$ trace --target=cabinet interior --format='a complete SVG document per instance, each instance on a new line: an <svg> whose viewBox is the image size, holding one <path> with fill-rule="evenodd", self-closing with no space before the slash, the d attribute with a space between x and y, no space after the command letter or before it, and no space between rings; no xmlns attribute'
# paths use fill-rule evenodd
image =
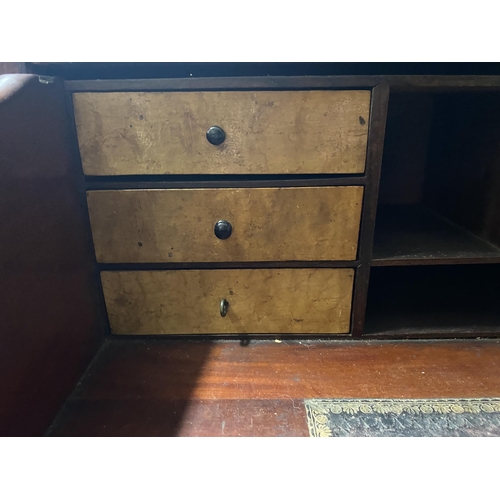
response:
<svg viewBox="0 0 500 500"><path fill-rule="evenodd" d="M491 91L472 92L468 91L443 93L425 92L394 93L390 96L380 184L373 254L373 265L393 265L460 262L469 259L486 262L500 261L500 136L500 93Z"/></svg>
<svg viewBox="0 0 500 500"><path fill-rule="evenodd" d="M492 333L500 332L500 264L477 265L461 265L409 266L374 267L371 271L365 327L365 336L369 338L371 334L402 336L414 334L420 336L431 334L435 337L442 334L449 335L471 334L475 332Z"/></svg>
<svg viewBox="0 0 500 500"><path fill-rule="evenodd" d="M499 296L500 258L500 92L482 91L438 92L432 91L392 93L390 97L376 219L373 253L364 332L368 335L423 335L427 333L457 335L480 331L485 333L499 331L500 309Z"/></svg>

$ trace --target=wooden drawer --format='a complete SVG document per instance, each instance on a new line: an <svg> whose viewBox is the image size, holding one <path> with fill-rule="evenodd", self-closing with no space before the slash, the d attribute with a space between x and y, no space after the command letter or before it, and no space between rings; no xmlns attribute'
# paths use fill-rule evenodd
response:
<svg viewBox="0 0 500 500"><path fill-rule="evenodd" d="M104 293L111 329L114 334L197 334L260 333L324 334L349 333L354 269L310 268L292 269L185 270L163 271L110 271L101 273ZM220 303L224 298L228 304L226 317L221 316Z"/></svg>
<svg viewBox="0 0 500 500"><path fill-rule="evenodd" d="M197 174L265 174L364 173L365 164L371 91L323 91L196 92L136 92L74 93L73 99L77 131L84 173L90 175ZM225 140L220 146L209 143L205 133L211 126L218 126L225 131Z"/></svg>
<svg viewBox="0 0 500 500"><path fill-rule="evenodd" d="M103 263L217 262L356 260L363 190L363 186L337 186L332 187L274 188L247 188L93 191L87 193L91 224L97 260ZM215 234L215 224L220 220L227 220L233 227L228 239L219 239Z"/></svg>

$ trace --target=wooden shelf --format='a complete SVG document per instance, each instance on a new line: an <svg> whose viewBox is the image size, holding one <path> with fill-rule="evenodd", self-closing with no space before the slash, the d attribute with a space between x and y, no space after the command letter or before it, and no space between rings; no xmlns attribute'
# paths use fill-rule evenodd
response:
<svg viewBox="0 0 500 500"><path fill-rule="evenodd" d="M431 334L435 337L444 337L480 334L500 335L500 265L463 265L457 266L448 265L444 266L419 266L372 268L371 273L365 327L365 333L374 336L410 337Z"/></svg>
<svg viewBox="0 0 500 500"><path fill-rule="evenodd" d="M372 266L391 266L445 264L500 263L500 249L461 227L452 223L438 214L420 205L381 205L378 209L376 221L374 244L372 262Z"/></svg>

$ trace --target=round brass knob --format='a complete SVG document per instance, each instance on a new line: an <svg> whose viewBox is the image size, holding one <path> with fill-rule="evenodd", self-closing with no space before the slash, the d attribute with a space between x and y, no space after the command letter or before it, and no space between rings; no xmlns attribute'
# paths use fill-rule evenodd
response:
<svg viewBox="0 0 500 500"><path fill-rule="evenodd" d="M217 238L224 240L230 237L232 233L232 225L226 220L220 220L215 224L214 229L214 233Z"/></svg>
<svg viewBox="0 0 500 500"><path fill-rule="evenodd" d="M225 141L226 135L223 129L217 126L213 126L208 129L206 133L206 137L209 142L214 145L219 145L223 143Z"/></svg>
<svg viewBox="0 0 500 500"><path fill-rule="evenodd" d="M220 303L220 314L223 318L224 317L226 316L229 304L229 303L226 299L222 299Z"/></svg>

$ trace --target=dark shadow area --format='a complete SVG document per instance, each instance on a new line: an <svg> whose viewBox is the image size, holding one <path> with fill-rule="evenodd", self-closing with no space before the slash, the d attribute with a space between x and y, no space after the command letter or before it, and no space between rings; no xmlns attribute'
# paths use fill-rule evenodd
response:
<svg viewBox="0 0 500 500"><path fill-rule="evenodd" d="M389 333L395 336L410 332L423 333L432 332L439 336L439 332L476 332L483 334L490 331L500 333L500 307L499 303L500 291L500 264L483 265L444 265L422 266L380 267L371 270L365 329L366 334Z"/></svg>
<svg viewBox="0 0 500 500"><path fill-rule="evenodd" d="M498 119L500 111L500 91L463 91L443 93L430 92L403 92L391 94L388 113L375 231L374 252L375 265L396 265L426 263L465 263L471 259L496 262L500 254L500 125Z"/></svg>
<svg viewBox="0 0 500 500"><path fill-rule="evenodd" d="M2 238L0 249L0 436L38 436L44 432L100 347L107 327L99 303L93 252L86 226L87 214L78 191L77 178L78 171L70 152L67 116L62 83L42 84L35 75L0 75L0 231Z"/></svg>
<svg viewBox="0 0 500 500"><path fill-rule="evenodd" d="M212 342L208 340L146 339L127 340L113 339L107 341L69 398L48 432L47 436L176 436L185 416L211 349Z"/></svg>
<svg viewBox="0 0 500 500"><path fill-rule="evenodd" d="M397 336L430 334L449 336L498 335L500 331L500 284L500 126L497 118L500 112L500 92L494 89L487 92L459 89L459 91L395 92L390 97L383 157L373 251L374 267L371 271L365 329L366 334Z"/></svg>
<svg viewBox="0 0 500 500"><path fill-rule="evenodd" d="M176 338L112 338L106 342L70 396L45 436L83 437L104 436L136 437L215 436L308 436L301 391L314 391L314 382L301 386L301 374L307 366L310 354L321 355L312 350L316 345L325 347L331 343L304 341L279 342L257 340L239 336L229 340L219 340ZM323 366L315 362L316 372Z"/></svg>
<svg viewBox="0 0 500 500"><path fill-rule="evenodd" d="M125 79L148 78L221 77L257 76L354 75L500 75L500 63L382 63L308 63L195 63L92 63L42 63L38 64L28 63L28 70L40 74L62 77L69 80L90 79Z"/></svg>

